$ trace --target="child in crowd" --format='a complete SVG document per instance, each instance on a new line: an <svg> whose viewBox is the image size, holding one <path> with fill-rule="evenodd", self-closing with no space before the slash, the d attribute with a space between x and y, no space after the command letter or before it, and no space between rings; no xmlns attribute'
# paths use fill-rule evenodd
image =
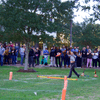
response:
<svg viewBox="0 0 100 100"><path fill-rule="evenodd" d="M43 55L41 62L41 64L46 65L47 65L47 62L46 57L45 59Z"/></svg>

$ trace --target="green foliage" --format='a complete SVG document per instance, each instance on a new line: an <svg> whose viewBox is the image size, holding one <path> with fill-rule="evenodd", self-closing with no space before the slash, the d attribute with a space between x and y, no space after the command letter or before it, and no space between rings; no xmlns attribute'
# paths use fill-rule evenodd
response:
<svg viewBox="0 0 100 100"><path fill-rule="evenodd" d="M73 39L74 45L81 46L79 47L87 46L88 45L92 48L96 47L100 45L99 42L100 44L100 25L98 24L92 24L91 22L87 24L86 25L84 21L81 25L79 24L74 24L73 27Z"/></svg>

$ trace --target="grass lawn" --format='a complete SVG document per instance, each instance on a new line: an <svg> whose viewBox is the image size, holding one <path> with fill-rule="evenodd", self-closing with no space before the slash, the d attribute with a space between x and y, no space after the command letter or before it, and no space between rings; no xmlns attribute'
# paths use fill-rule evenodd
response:
<svg viewBox="0 0 100 100"><path fill-rule="evenodd" d="M69 69L51 68L34 68L34 69L39 72L33 73L26 73L16 72L21 68L17 68L12 66L4 66L0 67L0 100L61 100L62 89L63 89L64 84L63 80L49 79L37 78L37 75L52 75L52 76L56 75L64 77L64 75L68 75L69 73ZM77 80L79 81L68 81L68 85L66 95L66 100L100 100L100 69L97 69L97 75L99 76L98 78L94 78L94 73L95 69L86 69L85 72L86 75L89 75L89 77L87 76L84 77L80 76L81 77ZM12 81L9 81L9 72L12 71L13 73L13 77ZM76 69L79 74L81 74L83 71L83 69ZM74 73L72 76L72 78L77 78ZM34 93L35 91L37 94L36 96Z"/></svg>

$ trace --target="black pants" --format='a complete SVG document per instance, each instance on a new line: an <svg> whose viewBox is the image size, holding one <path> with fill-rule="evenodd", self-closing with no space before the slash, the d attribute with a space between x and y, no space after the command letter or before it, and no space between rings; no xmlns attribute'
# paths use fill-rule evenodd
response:
<svg viewBox="0 0 100 100"><path fill-rule="evenodd" d="M97 67L97 59L93 59L93 67Z"/></svg>
<svg viewBox="0 0 100 100"><path fill-rule="evenodd" d="M47 65L47 63L44 64L43 60L42 62L41 60L41 64Z"/></svg>
<svg viewBox="0 0 100 100"><path fill-rule="evenodd" d="M29 59L29 67L30 67L32 63L32 67L34 67L34 61L33 56L30 56Z"/></svg>
<svg viewBox="0 0 100 100"><path fill-rule="evenodd" d="M59 64L61 68L60 57L56 57L56 66L58 67L58 62L57 61L59 61Z"/></svg>
<svg viewBox="0 0 100 100"><path fill-rule="evenodd" d="M70 64L72 65L71 66L68 78L70 78L72 75L72 70L76 75L78 78L79 74L75 71L74 67L75 69L75 62Z"/></svg>
<svg viewBox="0 0 100 100"><path fill-rule="evenodd" d="M87 58L86 57L82 57L82 66L86 66L87 62Z"/></svg>
<svg viewBox="0 0 100 100"><path fill-rule="evenodd" d="M82 62L82 58L78 57L77 58L77 67L81 67L82 65L81 66Z"/></svg>
<svg viewBox="0 0 100 100"><path fill-rule="evenodd" d="M9 64L9 55L7 56L8 55L3 56L5 57L5 62L4 60L5 64L7 60L8 64Z"/></svg>

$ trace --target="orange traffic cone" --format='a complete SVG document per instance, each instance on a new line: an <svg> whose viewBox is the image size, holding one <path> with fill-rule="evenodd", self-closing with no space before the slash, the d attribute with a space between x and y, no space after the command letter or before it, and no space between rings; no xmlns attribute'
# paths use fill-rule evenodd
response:
<svg viewBox="0 0 100 100"><path fill-rule="evenodd" d="M94 77L98 77L96 73L96 69L95 72L93 73L95 73Z"/></svg>
<svg viewBox="0 0 100 100"><path fill-rule="evenodd" d="M9 75L9 80L12 80L13 72L10 72Z"/></svg>

